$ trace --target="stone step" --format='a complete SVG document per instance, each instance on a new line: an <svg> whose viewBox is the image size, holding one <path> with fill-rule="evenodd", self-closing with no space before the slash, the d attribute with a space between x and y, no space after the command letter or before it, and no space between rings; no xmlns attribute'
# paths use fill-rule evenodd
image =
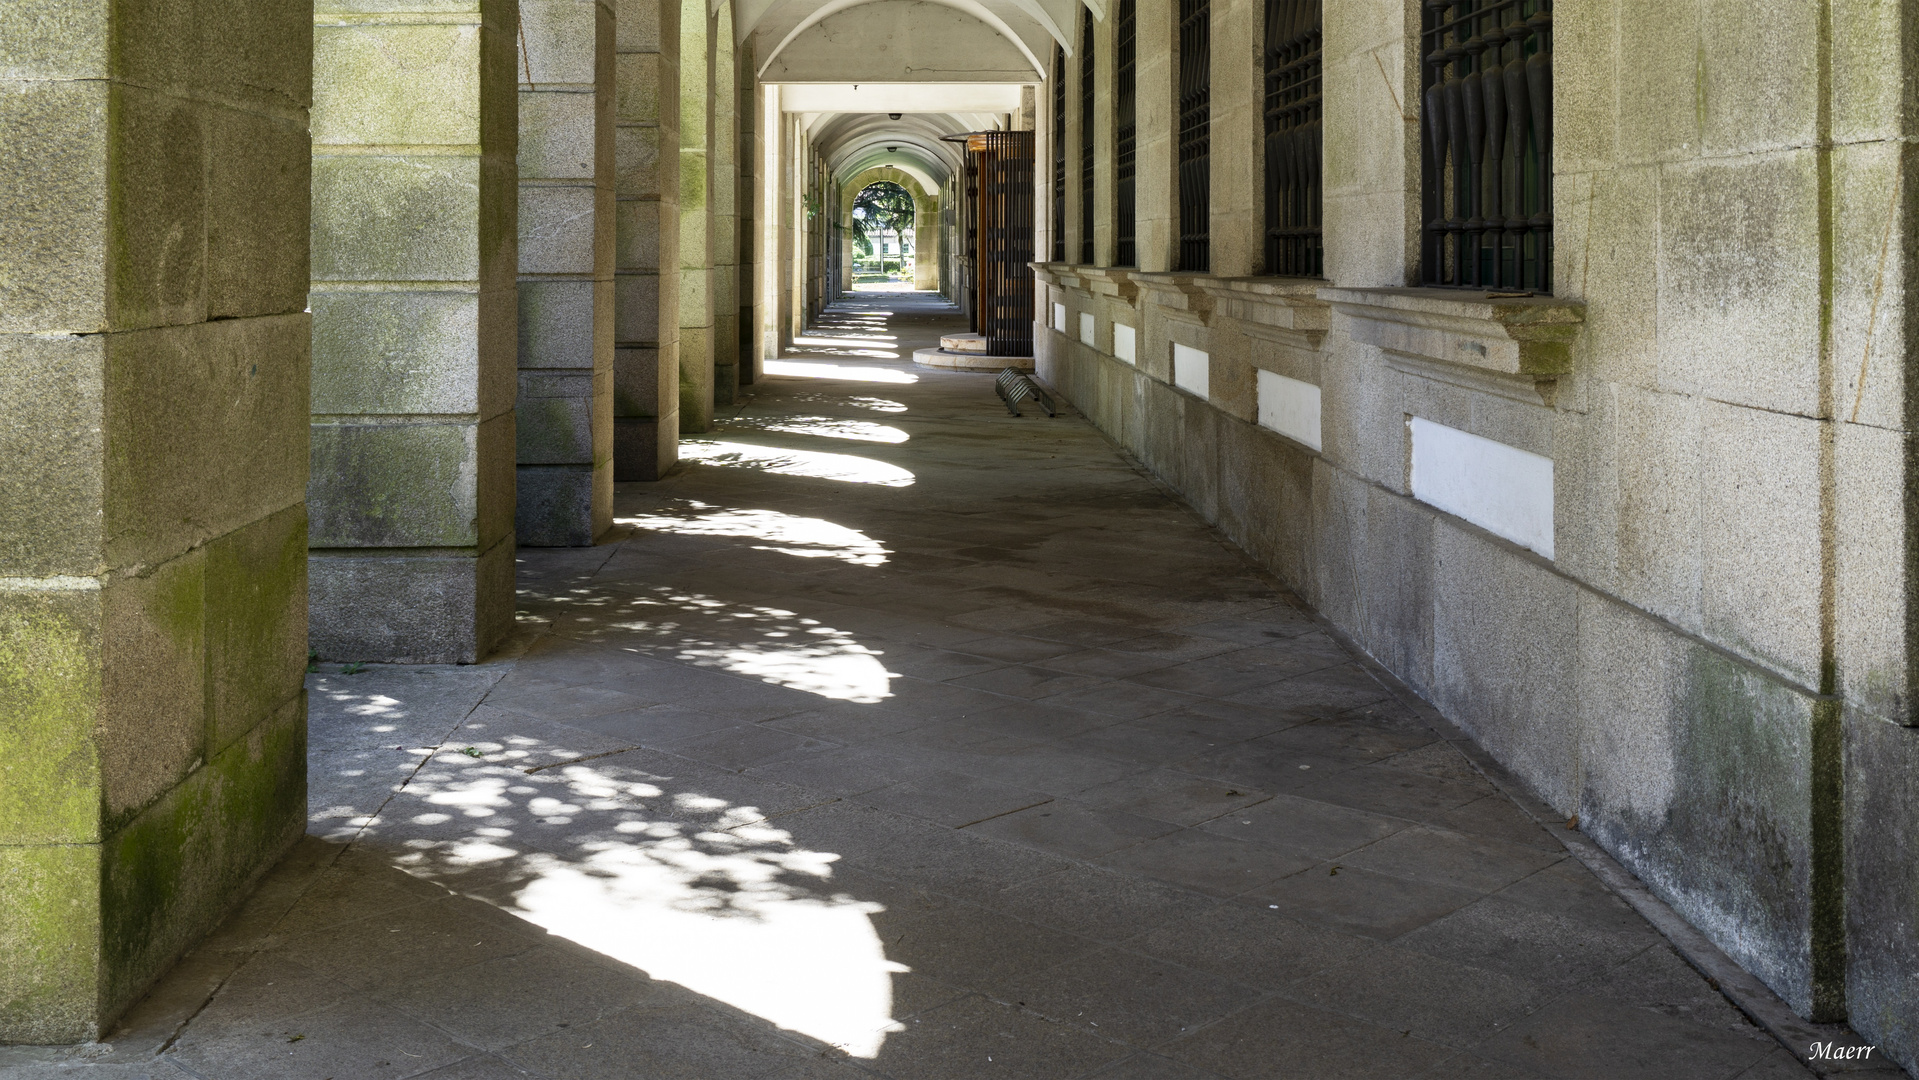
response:
<svg viewBox="0 0 1919 1080"><path fill-rule="evenodd" d="M984 354L987 350L987 340L983 335L971 333L965 334L941 335L939 348L951 352L975 353Z"/></svg>

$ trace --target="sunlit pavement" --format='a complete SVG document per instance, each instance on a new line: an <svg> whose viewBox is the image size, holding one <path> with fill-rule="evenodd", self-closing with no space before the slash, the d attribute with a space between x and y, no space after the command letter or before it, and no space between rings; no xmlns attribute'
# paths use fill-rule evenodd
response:
<svg viewBox="0 0 1919 1080"><path fill-rule="evenodd" d="M621 485L615 534L597 548L521 552L521 632L505 656L471 668L328 668L310 679L312 833L217 937L185 961L105 1046L14 1059L11 1074L121 1076L365 1080L372 1078L1114 1078L1665 1076L1693 1078L1805 1075L1424 720L1418 704L1351 657L1298 603L1145 478L1078 417L1006 416L987 376L917 370L906 359L956 319L925 294L860 295L778 362L716 431L686 439L684 471L661 483Z"/></svg>

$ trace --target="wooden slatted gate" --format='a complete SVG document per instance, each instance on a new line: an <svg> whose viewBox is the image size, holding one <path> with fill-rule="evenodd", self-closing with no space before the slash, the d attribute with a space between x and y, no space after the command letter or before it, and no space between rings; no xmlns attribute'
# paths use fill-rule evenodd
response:
<svg viewBox="0 0 1919 1080"><path fill-rule="evenodd" d="M973 217L977 227L975 331L987 338L987 353L997 356L1032 356L1035 284L1030 264L1034 259L1035 141L1032 131L991 131L974 133L966 137L970 171L977 171L977 193Z"/></svg>

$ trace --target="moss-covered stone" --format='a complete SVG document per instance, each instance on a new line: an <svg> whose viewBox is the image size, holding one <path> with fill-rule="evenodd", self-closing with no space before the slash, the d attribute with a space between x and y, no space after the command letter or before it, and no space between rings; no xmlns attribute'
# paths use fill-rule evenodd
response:
<svg viewBox="0 0 1919 1080"><path fill-rule="evenodd" d="M309 499L311 546L323 548L370 547L464 547L480 542L476 483L479 471L477 426L457 423L315 425L313 436Z"/></svg>
<svg viewBox="0 0 1919 1080"><path fill-rule="evenodd" d="M102 833L108 833L169 789L201 762L205 753L205 618L206 548L197 548L159 565L113 576L102 592L102 703L93 737L98 745L102 782Z"/></svg>
<svg viewBox="0 0 1919 1080"><path fill-rule="evenodd" d="M305 506L301 504L220 539L207 548L205 617L207 706L205 752L216 756L299 693L307 658L307 542Z"/></svg>
<svg viewBox="0 0 1919 1080"><path fill-rule="evenodd" d="M76 844L98 839L102 780L98 749L92 739L101 701L100 592L94 587L0 592L0 844Z"/></svg>
<svg viewBox="0 0 1919 1080"><path fill-rule="evenodd" d="M60 1043L90 1040L99 1034L100 910L100 847L92 843L33 846L0 846L0 922L0 1032L0 1040L33 1043Z"/></svg>
<svg viewBox="0 0 1919 1080"><path fill-rule="evenodd" d="M212 930L247 889L303 832L306 812L306 710L304 692L194 772L143 813L106 840L102 848L100 894L101 1000L111 1009L130 1003L186 948Z"/></svg>

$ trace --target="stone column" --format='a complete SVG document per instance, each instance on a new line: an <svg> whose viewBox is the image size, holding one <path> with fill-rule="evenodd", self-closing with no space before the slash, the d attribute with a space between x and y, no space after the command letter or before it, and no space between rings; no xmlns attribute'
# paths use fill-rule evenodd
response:
<svg viewBox="0 0 1919 1080"><path fill-rule="evenodd" d="M324 659L418 662L476 662L504 637L513 623L514 408L516 356L516 3L512 0L445 0L431 14L393 11L355 0L322 0L315 12L312 215L313 396L310 563L313 646Z"/></svg>
<svg viewBox="0 0 1919 1080"><path fill-rule="evenodd" d="M939 256L940 218L937 192L915 193L914 231L915 235L915 289L920 290L936 290L940 288Z"/></svg>
<svg viewBox="0 0 1919 1080"><path fill-rule="evenodd" d="M311 14L305 3L123 0L111 5L0 5L0 408L0 1042L61 1043L96 1039L176 958L206 935L302 831L305 817L306 481L310 325L306 308Z"/></svg>
<svg viewBox="0 0 1919 1080"><path fill-rule="evenodd" d="M678 191L679 0L616 0L617 78L616 173L616 346L614 387L615 477L617 481L656 480L676 463L680 425L678 389L679 331L677 268L679 236Z"/></svg>
<svg viewBox="0 0 1919 1080"><path fill-rule="evenodd" d="M611 526L614 326L614 22L609 0L522 0L519 108L519 393L516 419L518 472L515 530L518 543L536 546L586 546Z"/></svg>
<svg viewBox="0 0 1919 1080"><path fill-rule="evenodd" d="M712 77L713 97L710 170L712 179L711 247L713 311L713 390L715 405L730 405L736 400L739 383L739 269L738 265L739 173L737 158L739 135L738 81L730 4L722 4L715 19L712 36L713 73Z"/></svg>
<svg viewBox="0 0 1919 1080"><path fill-rule="evenodd" d="M754 55L750 40L739 47L735 57L737 114L739 119L738 156L739 171L737 236L738 240L738 380L742 386L755 382L758 361L756 308L757 284L755 268L761 195L758 182L759 168L763 152L761 138L763 127L759 120L761 105L757 90Z"/></svg>
<svg viewBox="0 0 1919 1080"><path fill-rule="evenodd" d="M1209 232L1209 272L1217 277L1239 277L1264 272L1264 32L1265 0L1212 0Z"/></svg>
<svg viewBox="0 0 1919 1080"><path fill-rule="evenodd" d="M714 248L712 135L714 118L713 35L704 0L683 0L681 12L679 107L680 125L679 201L680 218L679 277L680 352L679 383L681 430L688 432L706 432L711 426L714 397L714 337L713 252Z"/></svg>
<svg viewBox="0 0 1919 1080"><path fill-rule="evenodd" d="M1095 159L1095 264L1104 267L1114 266L1117 247L1116 93L1117 71L1117 12L1115 4L1095 27L1096 42Z"/></svg>
<svg viewBox="0 0 1919 1080"><path fill-rule="evenodd" d="M1135 81L1136 155L1135 159L1136 253L1139 271L1166 272L1176 264L1178 242L1177 163L1178 116L1177 0L1138 0L1136 11L1136 58Z"/></svg>

